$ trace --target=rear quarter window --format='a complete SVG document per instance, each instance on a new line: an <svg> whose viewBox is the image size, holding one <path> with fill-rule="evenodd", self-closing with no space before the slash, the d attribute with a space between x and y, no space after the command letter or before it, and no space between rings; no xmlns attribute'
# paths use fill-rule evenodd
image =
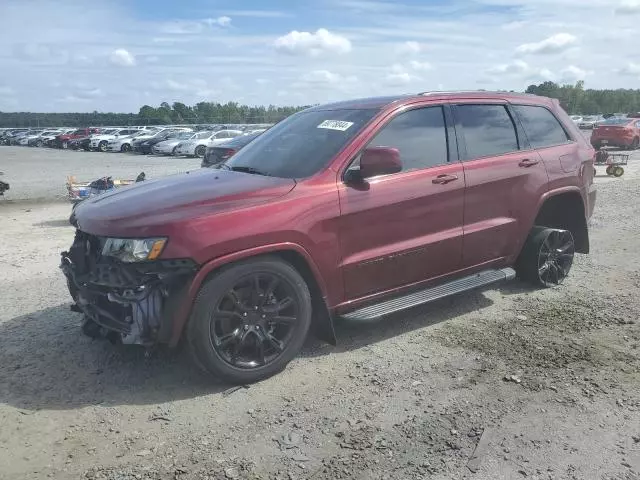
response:
<svg viewBox="0 0 640 480"><path fill-rule="evenodd" d="M543 148L569 143L571 139L559 121L548 109L538 106L514 105L513 108L521 122L529 142L533 148Z"/></svg>

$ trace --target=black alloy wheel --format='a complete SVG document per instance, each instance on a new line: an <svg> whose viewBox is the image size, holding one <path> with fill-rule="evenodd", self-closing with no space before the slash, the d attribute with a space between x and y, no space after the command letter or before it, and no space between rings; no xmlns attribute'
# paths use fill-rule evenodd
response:
<svg viewBox="0 0 640 480"><path fill-rule="evenodd" d="M569 273L572 265L575 252L575 244L571 231L541 227L534 227L520 256L517 267L519 275L524 279L536 285L544 287L553 287L559 285L565 280Z"/></svg>
<svg viewBox="0 0 640 480"><path fill-rule="evenodd" d="M213 277L203 286L194 304L193 312L187 328L187 340L196 364L208 372L233 383L251 383L268 377L282 370L295 357L302 347L311 323L311 302L309 290L304 280L292 266L276 258L262 258L240 263L232 266Z"/></svg>

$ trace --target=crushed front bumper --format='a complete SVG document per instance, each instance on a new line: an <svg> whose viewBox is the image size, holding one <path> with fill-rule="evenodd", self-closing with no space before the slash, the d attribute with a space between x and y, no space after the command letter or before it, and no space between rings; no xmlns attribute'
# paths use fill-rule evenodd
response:
<svg viewBox="0 0 640 480"><path fill-rule="evenodd" d="M84 327L89 323L95 327L92 331L113 340L128 344L149 345L168 342L171 333L172 319L181 302L197 268L196 263L189 259L177 259L127 264L101 255L104 239L77 230L75 239L69 251L62 252L60 267L66 277L69 291L75 303L72 309L84 314Z"/></svg>

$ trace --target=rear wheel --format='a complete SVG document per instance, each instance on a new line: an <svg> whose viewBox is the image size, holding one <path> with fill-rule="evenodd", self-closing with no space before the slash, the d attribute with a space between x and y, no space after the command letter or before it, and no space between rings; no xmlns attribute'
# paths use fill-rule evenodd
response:
<svg viewBox="0 0 640 480"><path fill-rule="evenodd" d="M624 174L624 170L623 167L617 166L616 166L612 168L612 173L614 177L619 177L623 175Z"/></svg>
<svg viewBox="0 0 640 480"><path fill-rule="evenodd" d="M101 152L106 152L107 150L107 141L101 141L98 145L98 150Z"/></svg>
<svg viewBox="0 0 640 480"><path fill-rule="evenodd" d="M613 172L612 171L614 167L612 166L607 166L606 169L606 174L608 175L612 175Z"/></svg>
<svg viewBox="0 0 640 480"><path fill-rule="evenodd" d="M206 147L204 145L200 145L196 147L195 152L195 156L198 157L203 157L206 151Z"/></svg>
<svg viewBox="0 0 640 480"><path fill-rule="evenodd" d="M258 381L280 372L298 353L302 347L310 326L312 311L310 293L305 281L293 267L277 258L262 258L239 263L218 273L203 285L194 303L193 312L187 326L187 341L195 363L207 372L232 383L244 384Z"/></svg>
<svg viewBox="0 0 640 480"><path fill-rule="evenodd" d="M124 143L121 147L121 152L127 152L131 151L131 145L127 143Z"/></svg>
<svg viewBox="0 0 640 480"><path fill-rule="evenodd" d="M43 146L43 142L42 140L38 140L35 144L36 147L41 147Z"/></svg>
<svg viewBox="0 0 640 480"><path fill-rule="evenodd" d="M517 267L518 275L523 279L537 286L546 287L552 287L561 284L568 275L572 265L575 252L575 244L572 234L567 230L555 229L544 227L534 227L531 232L519 257Z"/></svg>

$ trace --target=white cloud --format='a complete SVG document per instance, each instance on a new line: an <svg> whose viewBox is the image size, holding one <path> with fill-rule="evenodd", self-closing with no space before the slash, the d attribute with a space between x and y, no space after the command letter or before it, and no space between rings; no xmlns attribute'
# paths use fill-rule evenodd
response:
<svg viewBox="0 0 640 480"><path fill-rule="evenodd" d="M640 14L640 0L623 0L615 10L616 15L621 15Z"/></svg>
<svg viewBox="0 0 640 480"><path fill-rule="evenodd" d="M322 28L313 33L304 31L300 32L295 30L287 34L276 39L274 45L277 50L288 53L316 56L323 53L331 53L344 54L350 52L352 48L350 40L343 36L332 33L326 29Z"/></svg>
<svg viewBox="0 0 640 480"><path fill-rule="evenodd" d="M428 62L423 62L415 60L413 60L409 62L409 64L414 71L427 71L432 69L432 65Z"/></svg>
<svg viewBox="0 0 640 480"><path fill-rule="evenodd" d="M111 53L110 58L111 63L115 65L127 67L136 65L135 57L128 51L125 49L116 49Z"/></svg>
<svg viewBox="0 0 640 480"><path fill-rule="evenodd" d="M521 60L516 60L510 63L500 64L495 66L488 69L486 73L493 74L522 74L528 72L530 69L529 65L525 62Z"/></svg>
<svg viewBox="0 0 640 480"><path fill-rule="evenodd" d="M231 18L227 16L219 16L221 17L213 18L208 18L204 20L204 24L205 23L211 27L215 26L226 27L230 25L231 23Z"/></svg>
<svg viewBox="0 0 640 480"><path fill-rule="evenodd" d="M335 85L340 84L357 82L357 77L353 76L343 76L339 74L334 73L327 70L315 70L303 75L301 79L305 82L315 84L328 84Z"/></svg>
<svg viewBox="0 0 640 480"><path fill-rule="evenodd" d="M388 74L385 78L385 84L391 86L395 86L406 85L414 81L419 80L419 77L413 75L407 72L397 72Z"/></svg>
<svg viewBox="0 0 640 480"><path fill-rule="evenodd" d="M640 64L632 63L634 62L629 62L629 63L617 71L621 74L627 76L635 76L640 77Z"/></svg>
<svg viewBox="0 0 640 480"><path fill-rule="evenodd" d="M578 39L574 35L567 33L558 33L547 38L539 42L522 44L515 50L519 53L528 54L549 54L562 52L575 45Z"/></svg>
<svg viewBox="0 0 640 480"><path fill-rule="evenodd" d="M422 48L421 44L415 41L407 41L399 45L397 49L399 53L404 54L417 54L421 52Z"/></svg>
<svg viewBox="0 0 640 480"><path fill-rule="evenodd" d="M561 79L565 82L573 82L581 80L585 80L585 78L592 73L579 67L572 65L570 65L560 71Z"/></svg>

